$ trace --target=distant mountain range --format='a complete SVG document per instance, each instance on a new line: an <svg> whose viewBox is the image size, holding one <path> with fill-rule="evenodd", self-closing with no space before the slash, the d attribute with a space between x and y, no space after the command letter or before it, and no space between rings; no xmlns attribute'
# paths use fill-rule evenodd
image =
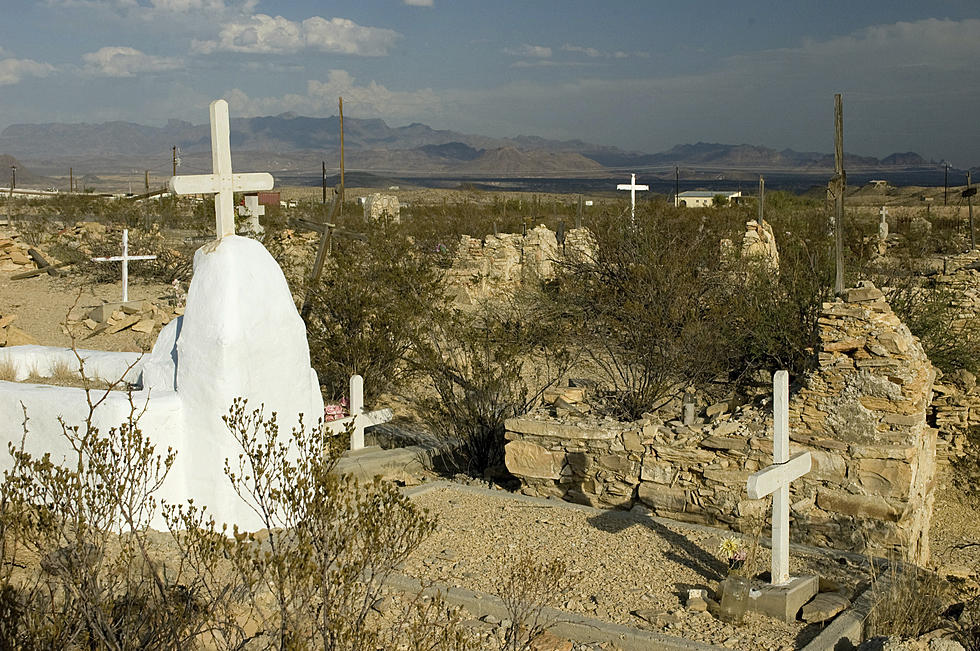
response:
<svg viewBox="0 0 980 651"><path fill-rule="evenodd" d="M445 174L560 175L601 174L614 168L665 170L674 166L707 170L757 170L807 172L824 172L833 168L833 154L772 149L760 146L705 143L678 145L665 152L648 154L574 140L560 141L531 136L495 138L437 129L418 123L392 128L380 119L344 119L345 163L347 168L421 175ZM25 124L10 125L0 133L0 154L14 156L50 174L67 164L84 164L101 173L118 164L117 170L147 165L147 159L155 160L156 168L165 168L173 145L179 146L182 156L199 164L209 164L210 127L172 119L161 128L127 122ZM232 146L237 165L268 166L271 171L317 170L322 159L333 169L339 164L339 118L310 118L287 113L276 116L232 119L231 124ZM934 168L940 165L911 151L878 158L846 154L845 167L850 170Z"/></svg>

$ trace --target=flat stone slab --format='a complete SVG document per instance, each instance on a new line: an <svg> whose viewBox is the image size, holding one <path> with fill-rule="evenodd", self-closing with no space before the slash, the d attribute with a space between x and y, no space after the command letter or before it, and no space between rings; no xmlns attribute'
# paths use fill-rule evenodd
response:
<svg viewBox="0 0 980 651"><path fill-rule="evenodd" d="M796 616L800 609L818 593L819 581L818 576L806 576L804 577L793 577L788 583L776 586L768 585L759 590L756 596L755 591L750 592L749 609L790 623L796 620Z"/></svg>
<svg viewBox="0 0 980 651"><path fill-rule="evenodd" d="M850 606L850 600L837 593L820 593L809 602L804 605L802 609L802 619L808 623L815 623L827 621Z"/></svg>

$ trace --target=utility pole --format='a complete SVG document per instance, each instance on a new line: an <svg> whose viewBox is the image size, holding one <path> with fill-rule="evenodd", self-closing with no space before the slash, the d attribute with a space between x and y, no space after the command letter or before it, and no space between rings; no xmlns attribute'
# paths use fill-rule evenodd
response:
<svg viewBox="0 0 980 651"><path fill-rule="evenodd" d="M843 120L842 97L838 92L835 96L835 174L833 182L835 193L835 213L834 226L836 270L835 283L835 295L840 297L843 293L843 242L844 194L846 187L846 174L844 170L843 131Z"/></svg>
<svg viewBox="0 0 980 651"><path fill-rule="evenodd" d="M69 172L69 187L68 192L73 194L74 188L73 173L73 169L74 168L70 167Z"/></svg>
<svg viewBox="0 0 980 651"><path fill-rule="evenodd" d="M177 159L177 148L175 144L172 148L173 157L172 158L172 171L173 169L172 175L176 177Z"/></svg>
<svg viewBox="0 0 980 651"><path fill-rule="evenodd" d="M322 198L321 203L324 204L326 203L327 190L326 179L326 174L325 161L321 161L322 167Z"/></svg>
<svg viewBox="0 0 980 651"><path fill-rule="evenodd" d="M764 178L761 174L759 178L758 220L760 227L763 222L764 218L764 208L765 186Z"/></svg>
<svg viewBox="0 0 980 651"><path fill-rule="evenodd" d="M344 166L344 140L343 117L343 102L342 97L339 97L339 115L340 137L340 186L339 190L340 212L342 213L345 191Z"/></svg>
<svg viewBox="0 0 980 651"><path fill-rule="evenodd" d="M16 165L11 165L11 177L10 192L10 196L12 199L13 192L16 185Z"/></svg>
<svg viewBox="0 0 980 651"><path fill-rule="evenodd" d="M945 162L944 183L944 206L947 206L948 194L948 174L949 166L948 162Z"/></svg>
<svg viewBox="0 0 980 651"><path fill-rule="evenodd" d="M675 186L674 203L675 207L679 205L678 203L679 187L679 173L678 168L675 164Z"/></svg>
<svg viewBox="0 0 980 651"><path fill-rule="evenodd" d="M148 170L144 170L144 179L145 191L149 193L149 181Z"/></svg>

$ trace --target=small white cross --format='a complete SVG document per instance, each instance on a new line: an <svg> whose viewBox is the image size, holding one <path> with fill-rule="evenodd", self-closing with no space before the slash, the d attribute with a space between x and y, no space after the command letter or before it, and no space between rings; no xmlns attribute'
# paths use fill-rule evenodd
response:
<svg viewBox="0 0 980 651"><path fill-rule="evenodd" d="M881 221L885 221L888 215L888 212L886 207L885 206L881 206L879 213L880 217L881 217Z"/></svg>
<svg viewBox="0 0 980 651"><path fill-rule="evenodd" d="M801 452L790 457L789 452L788 399L788 372L782 369L773 375L773 409L774 427L773 458L774 464L751 475L746 484L749 499L759 499L773 493L772 516L772 558L771 585L783 585L789 582L789 484L810 471L812 462L810 452Z"/></svg>
<svg viewBox="0 0 980 651"><path fill-rule="evenodd" d="M636 185L636 175L631 173L631 184L617 184L617 190L629 190L631 194L631 219L635 222L635 195L637 190L644 191L649 191L649 185Z"/></svg>
<svg viewBox="0 0 980 651"><path fill-rule="evenodd" d="M128 229L124 229L122 237L122 256L92 258L92 261L99 262L122 261L122 302L128 302L128 262L131 260L147 260L156 259L156 255L128 256Z"/></svg>
<svg viewBox="0 0 980 651"><path fill-rule="evenodd" d="M349 387L350 391L349 400L349 417L328 422L324 425L335 434L339 435L345 431L348 424L353 422L353 430L351 434L350 450L358 450L364 448L364 433L367 426L378 425L390 421L393 416L392 410L388 408L365 413L363 406L363 378L359 375L355 375L350 378Z"/></svg>
<svg viewBox="0 0 980 651"><path fill-rule="evenodd" d="M219 241L223 237L235 234L234 191L255 191L272 189L274 182L273 177L267 173L232 174L232 169L230 145L230 127L227 101L222 99L213 101L210 105L211 139L213 167L213 173L202 175L174 176L169 180L169 187L172 192L179 195L196 194L215 194L216 237Z"/></svg>

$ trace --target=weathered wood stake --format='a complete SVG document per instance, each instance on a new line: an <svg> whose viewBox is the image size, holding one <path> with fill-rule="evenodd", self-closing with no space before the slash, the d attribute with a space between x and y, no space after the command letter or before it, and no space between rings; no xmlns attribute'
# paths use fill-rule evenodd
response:
<svg viewBox="0 0 980 651"><path fill-rule="evenodd" d="M842 97L838 92L835 96L835 175L834 179L835 207L834 229L836 274L835 279L835 295L839 296L843 294L844 273L843 264L843 233L844 207L844 195L846 188L846 174L844 168Z"/></svg>

